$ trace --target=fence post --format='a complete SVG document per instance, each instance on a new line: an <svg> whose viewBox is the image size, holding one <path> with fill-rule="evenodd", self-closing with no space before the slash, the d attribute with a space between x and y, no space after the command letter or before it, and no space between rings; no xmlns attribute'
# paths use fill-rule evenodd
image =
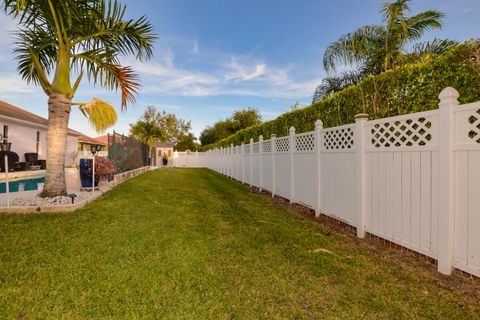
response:
<svg viewBox="0 0 480 320"><path fill-rule="evenodd" d="M225 174L228 178L229 176L229 161L230 151L228 146L226 147L225 148L225 160L224 158L225 166L224 164L225 168Z"/></svg>
<svg viewBox="0 0 480 320"><path fill-rule="evenodd" d="M294 127L290 127L289 132L289 143L290 173L290 203L294 203L295 202L294 181L294 160L295 140L295 129Z"/></svg>
<svg viewBox="0 0 480 320"><path fill-rule="evenodd" d="M227 163L228 153L228 149L229 148L225 147L223 149L223 172L225 176L228 176L227 169Z"/></svg>
<svg viewBox="0 0 480 320"><path fill-rule="evenodd" d="M224 175L228 177L227 163L228 159L228 147L224 147L223 152L223 169Z"/></svg>
<svg viewBox="0 0 480 320"><path fill-rule="evenodd" d="M212 151L211 149L210 162L214 171L217 171L216 163L217 159L217 155L216 154L217 152L215 147Z"/></svg>
<svg viewBox="0 0 480 320"><path fill-rule="evenodd" d="M323 123L320 119L315 122L314 146L315 150L315 156L316 178L317 186L316 195L315 216L318 217L320 216L322 202L321 195L322 191L321 166L321 149L322 137Z"/></svg>
<svg viewBox="0 0 480 320"><path fill-rule="evenodd" d="M223 147L220 147L220 173L223 174Z"/></svg>
<svg viewBox="0 0 480 320"><path fill-rule="evenodd" d="M262 161L263 153L263 137L261 134L259 137L259 160L259 191L261 192L263 189L263 159Z"/></svg>
<svg viewBox="0 0 480 320"><path fill-rule="evenodd" d="M236 164L237 180L240 181L241 181L242 177L241 176L241 145L237 146L237 157Z"/></svg>
<svg viewBox="0 0 480 320"><path fill-rule="evenodd" d="M241 180L242 184L245 183L245 145L243 141L241 144L241 172L242 170Z"/></svg>
<svg viewBox="0 0 480 320"><path fill-rule="evenodd" d="M356 221L357 227L357 237L361 238L365 237L366 206L366 174L365 151L365 125L368 119L368 114L355 114L356 129L354 136L356 147L356 160L357 196L357 217Z"/></svg>
<svg viewBox="0 0 480 320"><path fill-rule="evenodd" d="M276 190L275 185L276 185L275 172L276 170L275 165L275 161L276 143L276 134L272 134L271 137L271 146L272 164L272 198L274 198Z"/></svg>
<svg viewBox="0 0 480 320"><path fill-rule="evenodd" d="M254 140L252 137L249 142L250 143L249 148L250 155L249 158L250 163L249 170L250 172L249 177L250 177L249 181L249 185L250 187L254 186L253 181L253 165L254 165L253 161L254 157L253 155L254 147L253 149Z"/></svg>
<svg viewBox="0 0 480 320"><path fill-rule="evenodd" d="M233 143L231 143L230 148L230 158L229 160L230 164L229 169L230 167L230 178L234 179L234 148Z"/></svg>
<svg viewBox="0 0 480 320"><path fill-rule="evenodd" d="M455 142L454 113L455 109L459 104L458 100L459 94L454 88L448 87L441 91L439 97L440 101L439 106L439 170L439 198L438 237L438 271L446 275L452 274L454 242L454 216L455 212L454 203L454 182L454 146Z"/></svg>

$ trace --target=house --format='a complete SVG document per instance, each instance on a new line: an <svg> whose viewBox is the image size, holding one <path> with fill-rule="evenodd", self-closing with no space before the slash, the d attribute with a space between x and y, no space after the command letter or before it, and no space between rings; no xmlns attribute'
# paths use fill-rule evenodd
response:
<svg viewBox="0 0 480 320"><path fill-rule="evenodd" d="M164 143L156 142L153 148L152 147L151 157L152 165L157 166L161 166L162 164L162 159L163 155L167 155L170 160L172 158L174 150L174 145L172 142L168 142ZM169 159L169 165L171 162Z"/></svg>
<svg viewBox="0 0 480 320"><path fill-rule="evenodd" d="M5 140L12 143L11 150L17 154L19 158L19 162L25 162L25 153L38 153L38 159L46 159L47 153L47 132L48 120L35 114L7 103L0 100L0 132ZM76 157L78 137L83 134L68 128L66 159L66 166L73 165Z"/></svg>
<svg viewBox="0 0 480 320"><path fill-rule="evenodd" d="M111 136L111 134L107 134L109 133L93 138L97 141L98 141L104 145L104 149L102 150L108 151L109 140L109 136Z"/></svg>
<svg viewBox="0 0 480 320"><path fill-rule="evenodd" d="M78 142L77 146L78 146L77 150L80 151L86 151L90 152L92 144L93 145L100 145L102 146L102 150L106 150L107 143L104 143L102 140L90 137L85 135L80 135L77 140Z"/></svg>
<svg viewBox="0 0 480 320"><path fill-rule="evenodd" d="M91 152L91 146L96 145L102 145L102 150L95 155L99 156L106 157L108 156L107 145L101 140L84 135L80 135L77 140L77 152L76 159L74 164L79 165L81 159L90 159L94 156Z"/></svg>

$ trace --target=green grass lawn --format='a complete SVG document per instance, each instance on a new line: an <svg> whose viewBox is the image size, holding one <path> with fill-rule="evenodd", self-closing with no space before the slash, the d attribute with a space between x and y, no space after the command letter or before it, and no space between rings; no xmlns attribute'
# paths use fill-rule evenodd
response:
<svg viewBox="0 0 480 320"><path fill-rule="evenodd" d="M467 319L480 318L480 288L477 282L455 275L448 277L438 274L433 266L393 249L382 249L371 240L361 241L348 232L339 232L303 216L290 207L274 202L270 197L253 193L245 186L204 169L164 169L149 172L126 182L82 210L64 214L0 215L0 319L86 319L150 318L155 319L246 319L261 318L290 319L309 318L367 319L422 318Z"/></svg>

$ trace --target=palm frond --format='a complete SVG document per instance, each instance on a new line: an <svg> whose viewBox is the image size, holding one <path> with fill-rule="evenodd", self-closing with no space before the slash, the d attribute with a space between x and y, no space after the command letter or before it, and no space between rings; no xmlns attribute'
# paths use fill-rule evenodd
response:
<svg viewBox="0 0 480 320"><path fill-rule="evenodd" d="M388 30L392 26L398 21L403 20L405 12L410 11L409 2L411 0L398 0L393 2L385 2L382 6L380 11L383 17L383 20L387 25Z"/></svg>
<svg viewBox="0 0 480 320"><path fill-rule="evenodd" d="M145 15L135 20L132 19L126 20L125 15L126 5L121 5L116 1L100 2L91 13L86 17L82 16L80 17L74 16L72 21L71 32L73 36L71 45L86 51L100 49L98 48L108 49L113 52L124 56L133 55L138 59L142 60L151 58L153 51L153 43L156 39L152 26ZM77 27L78 22L82 23Z"/></svg>
<svg viewBox="0 0 480 320"><path fill-rule="evenodd" d="M55 61L57 54L57 48L56 43L47 32L40 30L35 31L20 29L16 35L15 44L16 46L13 52L18 62L17 70L21 77L29 83L41 85L46 93L49 86L48 75L55 67Z"/></svg>
<svg viewBox="0 0 480 320"><path fill-rule="evenodd" d="M336 63L339 62L346 64L363 63L370 53L382 43L385 36L385 30L383 27L374 25L367 25L358 29L354 32L343 35L339 39L328 46L323 57L323 64L326 71L335 71Z"/></svg>
<svg viewBox="0 0 480 320"><path fill-rule="evenodd" d="M315 95L313 102L324 99L324 98L344 89L359 82L367 75L360 71L347 71L338 75L325 77L322 81L320 85L316 88Z"/></svg>
<svg viewBox="0 0 480 320"><path fill-rule="evenodd" d="M459 43L458 41L447 39L441 39L435 38L434 40L418 43L413 46L410 53L418 56L426 54L441 54L458 45Z"/></svg>
<svg viewBox="0 0 480 320"><path fill-rule="evenodd" d="M117 120L117 114L114 107L110 104L98 98L95 98L86 104L79 107L82 112L88 119L92 127L98 132L103 132L107 129L115 124Z"/></svg>
<svg viewBox="0 0 480 320"><path fill-rule="evenodd" d="M138 93L139 85L138 78L133 69L129 66L121 66L116 58L109 53L98 50L93 50L85 53L75 55L72 64L77 64L81 66L80 69L85 69L88 79L95 85L98 83L109 90L117 91L121 90L121 103L122 111L126 109L127 103L135 103L135 98L134 94Z"/></svg>
<svg viewBox="0 0 480 320"><path fill-rule="evenodd" d="M6 13L16 18L22 29L17 38L15 54L19 62L18 71L26 81L41 84L45 92L45 79L53 74L52 89L72 97L74 93L70 84L72 73L86 73L88 80L94 84L99 84L110 90L120 90L122 94L121 106L124 110L129 102L134 102L134 94L138 93L139 83L136 75L130 66L122 66L119 60L120 56L134 55L139 60L150 59L153 53L153 42L156 38L151 24L145 16L133 20L126 16L126 7L115 0L86 0L64 1L38 0L3 0L2 7ZM64 64L68 58L67 68ZM79 85L76 81L74 88Z"/></svg>
<svg viewBox="0 0 480 320"><path fill-rule="evenodd" d="M427 10L409 18L405 20L404 26L405 30L405 39L411 40L415 40L420 38L426 31L434 29L442 29L442 20L444 17L444 13L436 10Z"/></svg>

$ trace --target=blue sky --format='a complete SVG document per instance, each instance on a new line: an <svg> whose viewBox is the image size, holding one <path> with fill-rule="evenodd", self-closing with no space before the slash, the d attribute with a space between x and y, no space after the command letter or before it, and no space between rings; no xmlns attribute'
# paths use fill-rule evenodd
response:
<svg viewBox="0 0 480 320"><path fill-rule="evenodd" d="M286 111L298 100L304 105L309 105L315 87L325 75L321 63L323 52L328 45L341 35L365 24L380 23L379 9L383 1L373 0L338 0L334 1L318 0L205 0L201 1L191 0L127 0L128 15L134 18L147 13L159 37L155 47L153 59L145 63L139 63L128 57L125 62L132 65L140 75L142 86L136 105L130 106L126 112L119 112L119 120L114 129L119 132L128 133L129 123L135 122L142 114L146 106L152 105L192 122L193 131L197 136L205 126L231 115L234 110L249 107L259 108L264 120L272 119ZM0 99L47 117L47 98L39 88L26 85L16 73L16 63L11 56L12 34L7 30L15 30L15 24L2 14L0 20ZM412 2L412 14L431 8L439 9L446 13L443 30L433 31L425 35L425 40L435 37L456 39L461 41L480 37L478 18L480 14L480 0L417 0ZM93 97L99 97L119 107L120 95L90 85L85 80L77 92L76 101L88 101ZM70 127L92 136L98 135L76 108L71 115Z"/></svg>

